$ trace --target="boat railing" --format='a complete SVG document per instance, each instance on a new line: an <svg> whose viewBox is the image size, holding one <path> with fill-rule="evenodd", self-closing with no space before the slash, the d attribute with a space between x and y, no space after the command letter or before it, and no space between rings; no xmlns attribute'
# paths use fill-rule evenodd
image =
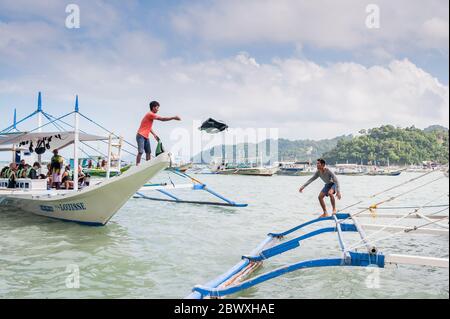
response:
<svg viewBox="0 0 450 319"><path fill-rule="evenodd" d="M47 190L47 180L45 179L17 179L16 181L15 188L12 189L30 190ZM9 179L0 179L0 189L10 189L12 188L8 188L8 187L10 183Z"/></svg>

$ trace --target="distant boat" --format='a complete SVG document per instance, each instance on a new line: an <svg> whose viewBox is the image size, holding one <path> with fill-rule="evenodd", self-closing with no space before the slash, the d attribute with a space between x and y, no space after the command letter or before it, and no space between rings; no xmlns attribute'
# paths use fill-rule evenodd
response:
<svg viewBox="0 0 450 319"><path fill-rule="evenodd" d="M284 162L279 164L278 170L276 173L277 175L288 176L304 176L313 175L315 171L312 169L310 161L305 161L307 162Z"/></svg>
<svg viewBox="0 0 450 319"><path fill-rule="evenodd" d="M366 174L366 173L363 168L363 167L357 164L336 164L335 170L335 174L338 175L357 176L362 176Z"/></svg>
<svg viewBox="0 0 450 319"><path fill-rule="evenodd" d="M166 170L169 170L183 172L183 173L192 168L193 167L193 163L184 163L186 164L172 165L172 166L167 168Z"/></svg>
<svg viewBox="0 0 450 319"><path fill-rule="evenodd" d="M253 168L249 167L250 168L243 168L227 169L223 169L216 171L216 174L229 175L243 175L262 176L270 176L274 175L277 170L277 168L273 168L257 167Z"/></svg>
<svg viewBox="0 0 450 319"><path fill-rule="evenodd" d="M277 171L279 167L265 167L261 165L259 166L254 166L251 164L241 164L223 163L218 165L213 163L210 167L211 172L215 174L226 175L240 175L263 176L270 176L274 175Z"/></svg>
<svg viewBox="0 0 450 319"><path fill-rule="evenodd" d="M402 171L400 170L390 171L392 170L384 170L380 169L382 170L373 170L368 172L367 175L372 176L398 176L400 175Z"/></svg>

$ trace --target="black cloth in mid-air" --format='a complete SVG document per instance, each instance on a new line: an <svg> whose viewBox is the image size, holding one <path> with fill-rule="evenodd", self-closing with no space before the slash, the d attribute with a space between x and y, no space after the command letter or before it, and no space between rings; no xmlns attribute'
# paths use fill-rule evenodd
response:
<svg viewBox="0 0 450 319"><path fill-rule="evenodd" d="M208 133L216 133L221 132L228 128L228 126L224 123L217 121L211 118L209 118L209 119L202 123L201 128L200 126L199 130L204 131Z"/></svg>

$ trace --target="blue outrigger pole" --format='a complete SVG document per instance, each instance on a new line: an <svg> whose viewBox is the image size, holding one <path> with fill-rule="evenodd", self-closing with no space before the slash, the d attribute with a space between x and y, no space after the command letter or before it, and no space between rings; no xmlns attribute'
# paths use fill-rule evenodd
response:
<svg viewBox="0 0 450 319"><path fill-rule="evenodd" d="M175 170L170 170L169 172L190 180L193 184L186 185L182 185L178 187L174 184L171 185L167 184L151 184L149 183L144 185L141 191L137 192L134 198L146 199L149 200L171 202L180 203L197 204L217 206L240 207L247 207L249 204L237 203L219 194L211 189L205 184L198 180L183 172ZM221 202L207 201L202 201L184 200L176 196L168 191L169 189L188 188L195 190L204 191L221 200ZM155 190L169 198L160 198L148 196L143 193L144 190Z"/></svg>
<svg viewBox="0 0 450 319"><path fill-rule="evenodd" d="M368 251L364 253L353 251L347 251L343 236L343 232L358 232L363 240L365 240L365 234L350 214L340 213L334 216L323 218L317 218L302 224L282 233L269 233L264 241L248 255L242 257L242 260L228 271L220 276L204 285L198 285L193 288L192 293L187 296L186 299L220 298L232 294L236 293L285 274L302 269L311 268L339 266L353 266L366 267L372 265L383 268L385 265L385 259L383 254L379 253L375 246L366 241ZM336 232L338 236L339 245L343 255L333 258L328 258L309 260L303 261L282 267L258 276L248 280L244 281L249 275L261 266L263 261L284 253L300 246L300 243L304 240L330 232ZM283 243L279 243L287 236L301 230L310 225L328 221L334 222L333 226L326 227L315 230L289 240ZM351 223L342 223L346 220Z"/></svg>
<svg viewBox="0 0 450 319"><path fill-rule="evenodd" d="M397 254L382 254L374 244L380 240L370 240L374 233L367 236L363 228L371 225L361 225L357 217L370 210L435 182L446 177L441 176L377 203L354 214L344 213L339 213L330 217L312 219L285 232L277 233L269 233L265 239L248 255L243 256L240 262L223 274L204 285L196 285L186 299L219 298L234 294L272 279L297 270L311 268L339 266L367 267L372 266L383 268L388 264L405 264L449 268L449 259ZM336 233L341 253L336 257L307 260L285 266L247 280L248 276L259 268L264 261L299 247L304 240L321 235L327 233ZM403 216L399 216L397 221L412 215L424 219L427 223L417 226L411 226L375 225L379 231L388 230L392 227L396 234L404 234L421 231L428 234L443 234L448 236L448 225L437 224L447 229L432 229L423 227L442 221L448 222L448 216L432 216L448 209L448 205L444 208L427 217L439 217L435 221L419 214L417 208ZM429 172L377 193L369 197L371 199L424 177L433 173ZM356 245L347 246L344 239L344 233L353 232L359 234L360 240ZM307 232L306 228L311 225L331 221L331 225ZM291 235L301 230L303 234L283 242L287 235ZM345 211L361 203L362 200L343 209ZM357 251L357 247L366 247L362 252Z"/></svg>

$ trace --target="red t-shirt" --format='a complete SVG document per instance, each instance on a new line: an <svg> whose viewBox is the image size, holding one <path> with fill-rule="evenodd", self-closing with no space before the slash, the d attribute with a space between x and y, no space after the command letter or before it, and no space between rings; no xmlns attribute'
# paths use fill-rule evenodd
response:
<svg viewBox="0 0 450 319"><path fill-rule="evenodd" d="M138 134L146 138L148 138L153 125L153 121L160 118L160 116L155 113L151 112L148 112L144 117L141 122L140 129L139 127Z"/></svg>

